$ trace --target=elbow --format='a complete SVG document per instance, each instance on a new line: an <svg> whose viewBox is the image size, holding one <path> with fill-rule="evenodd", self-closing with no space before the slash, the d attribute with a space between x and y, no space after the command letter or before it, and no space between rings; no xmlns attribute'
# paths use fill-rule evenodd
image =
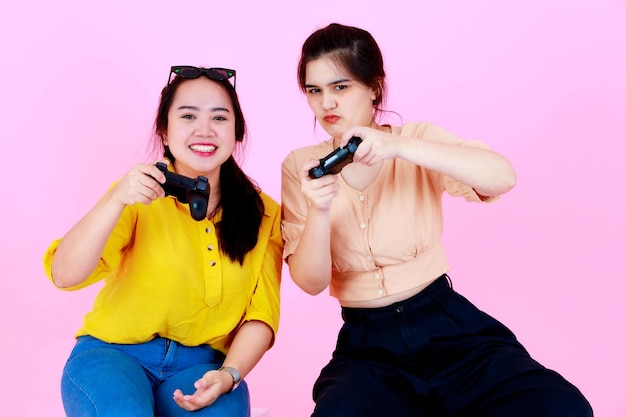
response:
<svg viewBox="0 0 626 417"><path fill-rule="evenodd" d="M315 286L303 287L301 286L302 289L308 294L314 296L318 295L324 290L328 287L326 286Z"/></svg>
<svg viewBox="0 0 626 417"><path fill-rule="evenodd" d="M494 182L493 186L490 191L487 195L495 196L504 194L511 190L515 186L517 181L517 177L514 168L509 164L501 170L497 176L497 181Z"/></svg>
<svg viewBox="0 0 626 417"><path fill-rule="evenodd" d="M310 295L315 296L319 294L327 288L327 284L316 282L298 280L294 278L293 279L297 286L303 290L306 293Z"/></svg>
<svg viewBox="0 0 626 417"><path fill-rule="evenodd" d="M502 183L502 187L504 191L501 193L505 193L511 190L516 185L517 181L517 177L515 172L511 166L507 173L503 176Z"/></svg>
<svg viewBox="0 0 626 417"><path fill-rule="evenodd" d="M84 281L87 277L81 275L77 273L73 273L69 270L59 265L59 262L54 261L51 267L50 276L52 282L57 288L62 289L67 289L74 286L79 284Z"/></svg>
<svg viewBox="0 0 626 417"><path fill-rule="evenodd" d="M489 184L485 184L481 187L474 187L474 189L481 199L490 197L494 197L502 195L506 193L512 189L516 184L516 177L513 171L511 174L506 174L498 176L496 180L492 180Z"/></svg>
<svg viewBox="0 0 626 417"><path fill-rule="evenodd" d="M490 175L492 179L492 191L494 191L496 195L501 195L511 190L516 184L517 178L515 170L512 164L508 159L501 157L499 161L492 166L492 170Z"/></svg>
<svg viewBox="0 0 626 417"><path fill-rule="evenodd" d="M51 280L55 287L59 289L66 289L70 287L71 285L68 284L64 281L53 276L52 276Z"/></svg>
<svg viewBox="0 0 626 417"><path fill-rule="evenodd" d="M50 278L52 282L57 288L62 289L67 287L70 286L66 284L66 280L63 279L63 275L61 271L59 271L59 265L58 267L59 262L55 259L52 264L50 270Z"/></svg>
<svg viewBox="0 0 626 417"><path fill-rule="evenodd" d="M507 175L503 175L500 180L495 195L501 195L506 193L512 189L516 184L517 179L515 173L513 172Z"/></svg>
<svg viewBox="0 0 626 417"><path fill-rule="evenodd" d="M56 288L62 289L66 289L73 286L73 280L69 279L66 278L68 277L61 277L57 274L52 274L51 279Z"/></svg>
<svg viewBox="0 0 626 417"><path fill-rule="evenodd" d="M293 265L289 265L289 257L288 262L290 275L294 283L302 290L306 293L314 296L319 294L328 287L330 280L330 275L327 277L322 277L319 275L313 275L301 272Z"/></svg>
<svg viewBox="0 0 626 417"><path fill-rule="evenodd" d="M317 256L310 255L311 251L307 250L304 251L298 250L286 258L291 278L298 287L308 294L314 296L319 294L329 286L332 274L330 263L330 254ZM317 259L319 261L312 262L313 259Z"/></svg>
<svg viewBox="0 0 626 417"><path fill-rule="evenodd" d="M517 181L516 175L514 173L508 184L508 188L509 187L507 191L512 189L516 185Z"/></svg>

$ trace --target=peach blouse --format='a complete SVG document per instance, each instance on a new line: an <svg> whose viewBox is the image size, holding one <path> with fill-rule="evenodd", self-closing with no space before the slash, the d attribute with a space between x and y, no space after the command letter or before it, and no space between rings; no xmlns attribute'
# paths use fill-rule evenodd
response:
<svg viewBox="0 0 626 417"><path fill-rule="evenodd" d="M396 294L427 284L448 271L448 263L442 243L442 196L444 191L453 196L461 196L472 202L481 202L480 198L472 188L444 175L421 167L401 159L391 159L383 162L382 168L374 182L362 191L354 189L340 178L340 194L333 200L331 211L331 241L332 275L329 294L343 301L365 301ZM312 158L322 158L333 150L332 138L321 143L292 151L284 160L282 166L282 235L285 243L284 258L288 258L295 251L304 228L308 205L300 189L299 170L303 163ZM477 141L465 142L431 123L407 123L401 127L392 126L392 133L416 139L478 147L488 149L484 143ZM493 201L498 198L491 197L483 201Z"/></svg>

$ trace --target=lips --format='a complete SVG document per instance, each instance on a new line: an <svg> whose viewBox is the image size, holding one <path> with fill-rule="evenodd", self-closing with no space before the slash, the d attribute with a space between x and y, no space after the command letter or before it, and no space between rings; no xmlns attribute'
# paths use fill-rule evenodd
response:
<svg viewBox="0 0 626 417"><path fill-rule="evenodd" d="M323 120L327 123L334 123L338 121L339 120L339 116L335 115L327 115L323 117Z"/></svg>
<svg viewBox="0 0 626 417"><path fill-rule="evenodd" d="M189 146L190 149L197 152L205 153L209 153L214 151L218 148L215 145L211 144L194 144Z"/></svg>

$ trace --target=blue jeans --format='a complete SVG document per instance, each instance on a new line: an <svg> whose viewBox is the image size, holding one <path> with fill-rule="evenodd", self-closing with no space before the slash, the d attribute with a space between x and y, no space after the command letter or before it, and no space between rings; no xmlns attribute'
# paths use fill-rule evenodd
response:
<svg viewBox="0 0 626 417"><path fill-rule="evenodd" d="M193 383L209 370L218 369L224 361L224 355L208 346L188 347L167 339L158 337L148 342L140 344L110 344L90 336L80 336L65 366L62 377L61 386L63 404L68 417L127 417L169 417L182 416L207 417L250 417L250 404L248 388L244 381L232 392L221 396L211 405L195 412L188 412L177 405L173 399L174 390L179 388L186 394L195 392Z"/></svg>

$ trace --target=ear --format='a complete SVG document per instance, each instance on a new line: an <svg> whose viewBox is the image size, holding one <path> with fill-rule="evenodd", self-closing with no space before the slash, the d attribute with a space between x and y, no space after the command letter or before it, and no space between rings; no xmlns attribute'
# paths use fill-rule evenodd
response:
<svg viewBox="0 0 626 417"><path fill-rule="evenodd" d="M164 134L162 136L162 142L164 146L169 146L168 143L167 136L168 135Z"/></svg>
<svg viewBox="0 0 626 417"><path fill-rule="evenodd" d="M371 99L373 103L379 101L382 91L382 83L383 82L379 81L375 84L377 85L373 88L372 89Z"/></svg>

